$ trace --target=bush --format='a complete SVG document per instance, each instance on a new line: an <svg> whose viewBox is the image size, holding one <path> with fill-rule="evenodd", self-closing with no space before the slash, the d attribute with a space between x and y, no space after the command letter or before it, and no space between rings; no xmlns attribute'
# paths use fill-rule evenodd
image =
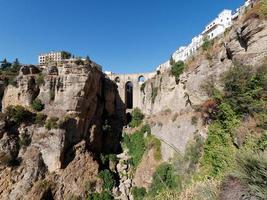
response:
<svg viewBox="0 0 267 200"><path fill-rule="evenodd" d="M116 182L115 181L114 175L110 171L106 169L106 170L101 171L98 176L103 180L103 191L107 192L111 192L113 187L114 187Z"/></svg>
<svg viewBox="0 0 267 200"><path fill-rule="evenodd" d="M196 182L191 185L183 191L181 193L179 197L179 200L216 200L220 198L218 198L219 190L219 181L211 179L207 179L203 181Z"/></svg>
<svg viewBox="0 0 267 200"><path fill-rule="evenodd" d="M180 61L177 62L172 64L171 67L171 73L175 78L177 84L179 83L180 77L180 76L183 72L185 68L185 66L184 62Z"/></svg>
<svg viewBox="0 0 267 200"><path fill-rule="evenodd" d="M196 116L192 116L191 120L191 124L196 126L198 122L198 118Z"/></svg>
<svg viewBox="0 0 267 200"><path fill-rule="evenodd" d="M250 152L248 153L244 153L238 156L237 159L237 169L236 174L241 180L249 189L252 195L256 196L258 200L263 200L267 199L267 189L266 185L267 175L267 152L258 153L258 154L254 152Z"/></svg>
<svg viewBox="0 0 267 200"><path fill-rule="evenodd" d="M204 124L209 124L214 120L217 118L218 110L219 112L218 104L215 100L211 99L210 99L206 101L202 104L201 109L201 113L202 119Z"/></svg>
<svg viewBox="0 0 267 200"><path fill-rule="evenodd" d="M260 16L264 18L266 18L267 16L267 0L261 0L260 3Z"/></svg>
<svg viewBox="0 0 267 200"><path fill-rule="evenodd" d="M23 133L22 133L19 138L19 145L20 147L25 146L29 146L31 142L31 138L30 135Z"/></svg>
<svg viewBox="0 0 267 200"><path fill-rule="evenodd" d="M258 112L263 110L263 102L260 100L265 93L266 95L267 89L267 71L266 66L259 68L256 73L253 73L253 69L249 66L237 65L224 74L224 78L222 79L225 84L224 87L225 96L225 100L229 102L229 103L239 115L249 114L253 114L253 112Z"/></svg>
<svg viewBox="0 0 267 200"><path fill-rule="evenodd" d="M262 151L263 151L267 150L267 132L265 132L259 139L257 142L257 148Z"/></svg>
<svg viewBox="0 0 267 200"><path fill-rule="evenodd" d="M134 198L134 200L143 200L147 193L146 194L146 189L143 187L139 188L137 187L133 187L132 190L132 194Z"/></svg>
<svg viewBox="0 0 267 200"><path fill-rule="evenodd" d="M218 122L216 122L211 125L210 126L208 132L208 137L204 145L204 154L202 160L202 166L207 169L209 175L213 177L219 176L226 172L229 167L233 162L233 156L235 148L233 146L231 137L227 130L225 130L223 126Z"/></svg>
<svg viewBox="0 0 267 200"><path fill-rule="evenodd" d="M45 128L49 130L54 129L58 129L58 123L57 123L59 119L55 117L52 117L48 119L45 124Z"/></svg>
<svg viewBox="0 0 267 200"><path fill-rule="evenodd" d="M163 164L159 166L153 176L153 179L152 184L150 189L150 193L153 195L154 195L163 190L170 189L174 189L177 185L176 181L176 177L174 175L174 171L172 165L165 163L163 163Z"/></svg>
<svg viewBox="0 0 267 200"><path fill-rule="evenodd" d="M131 114L132 114L132 121L130 122L130 126L134 128L135 127L139 126L142 122L143 118L144 120L144 115L139 108L134 108Z"/></svg>
<svg viewBox="0 0 267 200"><path fill-rule="evenodd" d="M33 100L33 101L31 105L32 108L36 111L42 111L44 109L44 105L40 99L37 99Z"/></svg>
<svg viewBox="0 0 267 200"><path fill-rule="evenodd" d="M47 118L47 116L41 113L37 113L36 117L35 118L35 123L42 126L44 125Z"/></svg>
<svg viewBox="0 0 267 200"><path fill-rule="evenodd" d="M81 59L79 59L75 61L75 64L78 65L84 65L84 61Z"/></svg>
<svg viewBox="0 0 267 200"><path fill-rule="evenodd" d="M36 79L36 84L39 86L43 85L45 83L44 76L42 73L39 73Z"/></svg>
<svg viewBox="0 0 267 200"><path fill-rule="evenodd" d="M143 126L142 127L140 131L144 134L146 133L148 136L151 135L151 129L149 125L150 124L146 124Z"/></svg>
<svg viewBox="0 0 267 200"><path fill-rule="evenodd" d="M146 148L145 147L145 143L143 133L139 131L136 131L135 133L129 136L127 135L124 136L124 143L129 150L129 153L131 157L133 166L136 167L140 162L144 153Z"/></svg>
<svg viewBox="0 0 267 200"><path fill-rule="evenodd" d="M154 156L155 160L161 160L162 157L161 152L161 141L154 136L150 135L151 136L147 137L146 144L146 148L148 149L152 149L153 147L154 151Z"/></svg>
<svg viewBox="0 0 267 200"><path fill-rule="evenodd" d="M112 200L114 199L110 193L105 191L104 192L98 193L92 193L88 194L87 200Z"/></svg>
<svg viewBox="0 0 267 200"><path fill-rule="evenodd" d="M213 41L209 40L206 36L203 40L203 42L202 47L203 51L209 51L210 49L213 45Z"/></svg>
<svg viewBox="0 0 267 200"><path fill-rule="evenodd" d="M196 169L203 152L204 140L201 135L196 135L194 139L194 143L191 144L187 146L184 158L184 160L187 164L187 166L186 173L190 174L195 172Z"/></svg>
<svg viewBox="0 0 267 200"><path fill-rule="evenodd" d="M6 112L7 116L13 120L14 120L15 123L19 125L20 124L23 122L28 122L32 120L33 118L33 113L32 113L26 109L22 106L16 105L18 106L11 106L7 107Z"/></svg>

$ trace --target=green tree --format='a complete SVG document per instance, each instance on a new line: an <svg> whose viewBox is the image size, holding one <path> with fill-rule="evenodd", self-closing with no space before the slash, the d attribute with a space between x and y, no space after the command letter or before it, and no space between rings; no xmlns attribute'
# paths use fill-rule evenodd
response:
<svg viewBox="0 0 267 200"><path fill-rule="evenodd" d="M66 51L62 51L61 53L62 59L70 59L71 57L71 53L70 53Z"/></svg>
<svg viewBox="0 0 267 200"><path fill-rule="evenodd" d="M1 62L1 68L4 69L8 69L13 65L9 62L8 62L6 58L2 61Z"/></svg>
<svg viewBox="0 0 267 200"><path fill-rule="evenodd" d="M171 65L171 73L175 78L177 84L179 83L180 77L180 76L183 72L185 68L185 65L183 61L179 61L174 63Z"/></svg>

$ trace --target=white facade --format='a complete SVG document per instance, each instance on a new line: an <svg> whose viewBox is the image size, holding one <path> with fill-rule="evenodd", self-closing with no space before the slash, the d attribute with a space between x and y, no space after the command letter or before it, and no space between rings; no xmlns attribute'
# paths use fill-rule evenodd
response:
<svg viewBox="0 0 267 200"><path fill-rule="evenodd" d="M213 39L220 35L221 34L228 28L232 26L232 11L230 10L223 10L218 16L218 17L209 24L206 27L202 34L204 37L208 37L208 39Z"/></svg>
<svg viewBox="0 0 267 200"><path fill-rule="evenodd" d="M203 39L206 37L210 40L215 38L224 33L226 29L232 26L234 20L236 20L241 13L248 7L256 1L257 0L246 0L244 5L237 9L233 14L231 10L224 9L211 23L210 23L206 26L204 31L199 35L193 38L191 42L188 46L183 46L173 53L172 56L175 62L180 61L184 61L191 57L203 43ZM157 70L163 71L167 68L170 68L171 66L169 61L168 61L158 66Z"/></svg>
<svg viewBox="0 0 267 200"><path fill-rule="evenodd" d="M41 54L38 56L38 60L39 64L44 64L49 61L56 61L54 62L62 61L62 52L48 52L50 53Z"/></svg>

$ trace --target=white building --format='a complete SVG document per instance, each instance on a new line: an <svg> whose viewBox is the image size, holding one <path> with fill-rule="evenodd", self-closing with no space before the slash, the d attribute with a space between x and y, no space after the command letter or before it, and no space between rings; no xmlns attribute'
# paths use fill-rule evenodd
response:
<svg viewBox="0 0 267 200"><path fill-rule="evenodd" d="M220 34L224 33L224 31L228 28L232 26L232 11L230 10L225 10L221 12L216 19L215 19L210 23L207 25L205 29L202 33L203 37L208 37L208 39L213 39L220 35Z"/></svg>
<svg viewBox="0 0 267 200"><path fill-rule="evenodd" d="M52 52L41 54L38 56L38 60L39 64L45 64L47 62L55 61L54 62L62 61L62 52L53 52L52 50Z"/></svg>

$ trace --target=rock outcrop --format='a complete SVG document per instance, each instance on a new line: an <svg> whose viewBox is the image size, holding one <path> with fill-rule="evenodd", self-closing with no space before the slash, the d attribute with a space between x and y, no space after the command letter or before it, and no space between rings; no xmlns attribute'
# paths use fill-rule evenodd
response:
<svg viewBox="0 0 267 200"><path fill-rule="evenodd" d="M8 86L5 90L2 102L4 112L11 106L22 106L34 113L35 112L31 107L34 100L39 99L44 105L44 110L40 113L47 116L47 120L53 119L58 126L48 128L29 120L25 123L16 123L8 118L1 119L0 126L1 137L0 142L0 155L1 165L8 166L1 169L1 178L0 199L68 199L74 196L84 198L89 185L94 185L94 191L101 191L101 182L97 177L99 166L97 161L100 153L120 153L121 149L120 144L121 134L125 121L125 110L124 105L119 97L116 84L110 80L96 67L88 62L83 65L67 64L60 66L47 66L42 69L32 65L22 67L17 80L17 86ZM6 127L6 122L11 125Z"/></svg>

